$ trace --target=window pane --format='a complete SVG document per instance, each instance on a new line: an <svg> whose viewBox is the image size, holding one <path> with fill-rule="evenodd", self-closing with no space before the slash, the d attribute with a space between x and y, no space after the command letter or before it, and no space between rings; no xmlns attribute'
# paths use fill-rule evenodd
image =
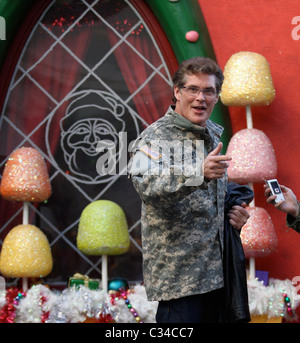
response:
<svg viewBox="0 0 300 343"><path fill-rule="evenodd" d="M6 161L13 150L23 146L32 147L40 151L44 157L48 167L53 193L46 203L30 204L30 222L40 228L46 235L51 246L54 262L53 270L46 279L49 284L65 284L70 276L77 272L96 278L101 277L101 256L86 256L77 249L76 240L80 216L83 210L89 203L101 199L111 200L121 206L127 218L131 242L129 252L118 256L109 256L108 263L109 278L122 277L128 280L142 280L142 267L140 225L140 200L126 174L122 160L128 161L127 145L149 124L164 114L171 99L171 78L151 33L140 16L128 1L106 0L95 2L75 0L54 2L36 26L22 53L8 92L5 106L1 117L0 138L0 170L2 174ZM0 236L2 243L9 230L22 223L22 205L1 199ZM98 143L108 141L114 144L116 153L112 157L116 163L116 173L107 173L102 167L102 172L97 169L97 162L102 155L96 148Z"/></svg>

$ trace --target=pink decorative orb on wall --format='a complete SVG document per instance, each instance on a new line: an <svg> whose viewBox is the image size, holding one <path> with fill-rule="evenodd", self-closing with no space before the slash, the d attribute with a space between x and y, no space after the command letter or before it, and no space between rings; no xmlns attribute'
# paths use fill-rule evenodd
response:
<svg viewBox="0 0 300 343"><path fill-rule="evenodd" d="M185 36L186 40L192 42L196 42L199 38L199 33L196 31L190 31L188 32L187 32Z"/></svg>

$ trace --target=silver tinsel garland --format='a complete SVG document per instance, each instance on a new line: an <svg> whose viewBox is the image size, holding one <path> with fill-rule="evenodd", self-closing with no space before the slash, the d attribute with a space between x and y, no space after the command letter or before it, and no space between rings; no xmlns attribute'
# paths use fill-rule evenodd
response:
<svg viewBox="0 0 300 343"><path fill-rule="evenodd" d="M77 323L85 321L88 318L99 318L99 314L106 315L110 315L116 323L136 323L135 318L121 296L114 297L113 304L110 295L101 290L91 290L83 286L78 289L74 287L68 288L61 293L52 291L48 288L42 285L37 285L30 288L27 293L26 297L22 298L16 308L16 322L21 323L37 323L41 322L42 314L48 312L49 314L48 319L44 322L49 323ZM138 285L133 287L127 293L127 297L134 308L144 323L151 323L155 322L155 315L157 306L157 302L150 302L147 300L144 286Z"/></svg>
<svg viewBox="0 0 300 343"><path fill-rule="evenodd" d="M51 290L47 287L42 285L36 285L31 287L15 306L16 315L15 322L20 323L79 323L84 321L89 318L98 318L102 314L103 317L108 316L116 323L136 323L137 315L141 322L148 323L155 323L155 316L158 302L148 302L144 286L138 285L132 287L125 293L118 292L113 295L100 290L91 290L83 286L78 289L73 287L67 288L61 292ZM293 320L297 320L295 312L300 300L300 295L297 294L297 289L291 280L285 280L269 279L269 286L264 286L262 282L255 280L248 280L248 289L249 305L251 316L265 315L269 318L279 317L283 318L287 321ZM0 309L5 306L6 302L5 295L5 290L0 291ZM289 314L287 309L290 309Z"/></svg>

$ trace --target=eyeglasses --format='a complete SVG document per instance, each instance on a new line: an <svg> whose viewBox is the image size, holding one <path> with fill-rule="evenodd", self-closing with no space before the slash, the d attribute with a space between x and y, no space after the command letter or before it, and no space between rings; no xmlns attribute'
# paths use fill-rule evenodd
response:
<svg viewBox="0 0 300 343"><path fill-rule="evenodd" d="M216 90L213 88L199 89L201 88L190 86L184 86L180 88L184 89L187 93L187 94L194 97L198 96L200 92L202 92L205 98L211 98L215 96L216 94Z"/></svg>

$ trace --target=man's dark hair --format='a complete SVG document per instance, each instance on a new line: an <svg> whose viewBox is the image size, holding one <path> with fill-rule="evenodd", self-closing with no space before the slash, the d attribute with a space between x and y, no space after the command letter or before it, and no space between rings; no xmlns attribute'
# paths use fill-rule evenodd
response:
<svg viewBox="0 0 300 343"><path fill-rule="evenodd" d="M173 87L177 86L182 88L185 84L186 80L186 75L193 75L201 73L212 75L216 75L216 90L218 94L221 90L224 78L223 72L216 62L209 58L205 57L194 57L182 62L178 69L175 73L173 77ZM173 101L176 102L176 99L173 95Z"/></svg>

